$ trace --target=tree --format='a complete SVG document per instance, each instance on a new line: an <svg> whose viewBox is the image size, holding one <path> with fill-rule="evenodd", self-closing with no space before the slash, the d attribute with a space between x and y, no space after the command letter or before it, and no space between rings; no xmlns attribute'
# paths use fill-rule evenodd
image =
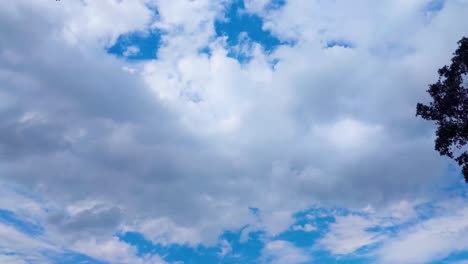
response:
<svg viewBox="0 0 468 264"><path fill-rule="evenodd" d="M439 76L439 80L435 83L430 85L427 91L431 96L433 100L429 105L418 103L416 116L420 116L424 119L429 120L436 121L437 128L436 132L435 149L442 155L448 156L456 161L462 168L462 172L467 183L468 183L468 151L465 149L468 142L468 37L463 37L458 43L458 48L455 52L450 66L445 66L438 70Z"/></svg>

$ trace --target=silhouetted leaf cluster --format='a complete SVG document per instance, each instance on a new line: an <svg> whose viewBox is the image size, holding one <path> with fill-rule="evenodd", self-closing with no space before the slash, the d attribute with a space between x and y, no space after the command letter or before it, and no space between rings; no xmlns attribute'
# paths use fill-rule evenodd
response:
<svg viewBox="0 0 468 264"><path fill-rule="evenodd" d="M448 156L456 161L462 168L462 172L468 184L468 153L465 147L468 141L468 43L468 38L464 37L458 42L459 46L455 53L450 66L445 66L438 70L439 79L436 83L429 85L428 92L434 100L428 105L418 103L416 115L428 120L436 121L437 128L436 132L435 149L442 155Z"/></svg>

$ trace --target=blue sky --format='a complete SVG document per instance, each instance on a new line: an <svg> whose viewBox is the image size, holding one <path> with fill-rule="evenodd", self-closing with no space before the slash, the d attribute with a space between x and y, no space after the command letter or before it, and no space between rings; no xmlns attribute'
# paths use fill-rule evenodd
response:
<svg viewBox="0 0 468 264"><path fill-rule="evenodd" d="M159 264L263 263L280 264L319 263L468 264L468 194L458 167L433 151L434 125L414 117L416 102L427 101L426 86L436 80L437 69L448 62L459 38L466 34L468 3L462 0L367 1L249 0L173 0L36 1L17 0L4 5L0 17L0 83L0 257L0 263L116 263Z"/></svg>

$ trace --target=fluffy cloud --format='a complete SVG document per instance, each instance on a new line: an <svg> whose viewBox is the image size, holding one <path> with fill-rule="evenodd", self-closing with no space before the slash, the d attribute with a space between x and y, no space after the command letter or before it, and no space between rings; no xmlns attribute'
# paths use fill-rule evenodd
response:
<svg viewBox="0 0 468 264"><path fill-rule="evenodd" d="M281 40L292 41L295 45L282 45L270 53L264 52L260 45L253 45L250 61L242 63L230 57L225 38L215 35L214 19L226 19L222 13L228 1L64 1L44 1L9 1L0 12L0 33L6 37L0 39L0 175L2 182L38 197L48 214L39 209L36 214L54 238L86 250L101 247L126 254L132 250L109 237L121 230L140 231L156 243L215 243L222 232L228 229L238 229L247 224L275 235L294 223L293 214L316 204L377 207L405 198L427 197L434 186L453 180L446 175L446 163L432 151L432 132L428 125L414 118L415 103L424 99L424 87L434 79L436 69L447 61L456 43L468 26L463 18L468 11L468 4L461 0L450 1L438 12L427 10L428 1L356 1L288 1L281 9L268 9L265 1L247 1L246 10L264 18L264 27ZM110 56L104 50L122 34L153 29L164 31L157 59L133 64ZM340 219L322 244L327 245L343 239L350 242L349 248L337 247L336 253L347 253L379 239L371 235L357 241L354 234L344 234L340 225L358 225L362 233L367 220L357 217ZM288 244L273 242L267 249L281 246L303 263L305 258ZM260 208L260 217L253 215L248 207ZM83 243L89 234L95 236ZM210 52L199 52L206 47Z"/></svg>

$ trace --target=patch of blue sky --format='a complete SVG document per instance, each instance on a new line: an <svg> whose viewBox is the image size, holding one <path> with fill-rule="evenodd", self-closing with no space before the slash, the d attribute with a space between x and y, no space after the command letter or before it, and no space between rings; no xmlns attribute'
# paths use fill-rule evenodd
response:
<svg viewBox="0 0 468 264"><path fill-rule="evenodd" d="M43 227L29 220L27 220L17 216L15 213L7 210L0 209L0 222L12 226L19 231L24 233L30 236L36 236L41 235L44 231Z"/></svg>
<svg viewBox="0 0 468 264"><path fill-rule="evenodd" d="M354 48L354 45L350 42L343 40L330 40L332 41L328 41L326 45L328 49L329 48L337 47L348 48Z"/></svg>
<svg viewBox="0 0 468 264"><path fill-rule="evenodd" d="M131 61L134 60L146 60L157 59L157 52L160 45L161 40L162 32L158 30L153 30L146 32L134 32L119 36L115 44L107 49L107 52L116 56L125 58Z"/></svg>
<svg viewBox="0 0 468 264"><path fill-rule="evenodd" d="M226 260L230 261L224 263L257 263L261 255L261 252L265 245L263 239L265 232L261 231L252 232L247 235L247 238L244 242L241 238L243 229L238 232L227 232L221 237L229 242L232 249L232 253L228 254Z"/></svg>
<svg viewBox="0 0 468 264"><path fill-rule="evenodd" d="M250 60L250 55L244 51L252 49L252 43L258 43L268 53L274 50L277 46L292 43L280 41L277 37L272 35L270 31L263 29L263 20L259 15L248 13L245 8L244 0L234 0L226 7L225 14L225 19L215 21L215 29L217 37L223 36L227 37L227 43L230 48L228 56L238 59L241 62L246 62ZM119 36L115 44L107 48L107 52L121 58L124 58L130 61L157 59L157 52L161 43L161 36L165 33L159 30L150 30L152 31L132 32ZM285 0L272 0L265 6L266 10L274 10L280 8L286 4ZM199 52L210 56L211 52L208 47L200 50ZM157 10L155 10L155 16L157 16Z"/></svg>
<svg viewBox="0 0 468 264"><path fill-rule="evenodd" d="M317 208L295 214L296 221L290 228L290 229L279 234L274 239L280 240L284 240L290 242L294 245L299 248L308 248L312 246L329 231L329 227L330 223L334 223L336 220L334 216L330 214L328 210L321 208ZM293 227L303 227L308 224L312 226L313 230L308 231L299 229Z"/></svg>
<svg viewBox="0 0 468 264"><path fill-rule="evenodd" d="M432 218L437 215L442 208L436 204L434 203L425 203L415 206L414 210L417 212L420 221L421 220L428 220Z"/></svg>
<svg viewBox="0 0 468 264"><path fill-rule="evenodd" d="M219 253L219 249L215 247L207 247L199 245L199 246L194 248L187 245L171 245L171 247L159 249L164 252L166 250L168 251L162 255L166 255L165 260L170 262L183 261L183 263L192 264L201 263L205 263L209 264L214 263L218 263L219 259L217 254Z"/></svg>
<svg viewBox="0 0 468 264"><path fill-rule="evenodd" d="M435 12L439 11L443 9L445 5L445 0L432 0L425 6L425 10L431 12Z"/></svg>
<svg viewBox="0 0 468 264"><path fill-rule="evenodd" d="M289 230L282 233L281 233L275 237L276 240L280 240L287 241L291 243L295 246L299 248L307 248L313 246L316 242L319 239L323 237L323 231L325 231L318 228L317 230L312 231L308 232L301 230Z"/></svg>
<svg viewBox="0 0 468 264"><path fill-rule="evenodd" d="M352 212L351 211L345 208L335 207L327 207L329 208L321 207L311 207L309 209L295 213L294 216L295 219L310 218L308 219L319 217L332 217L333 215L337 215L342 216L347 215Z"/></svg>
<svg viewBox="0 0 468 264"><path fill-rule="evenodd" d="M157 253L158 250L161 250L162 247L155 245L150 241L145 238L142 234L135 232L124 232L126 233L118 234L117 236L120 240L131 245L135 246L137 249L137 254L138 256L142 256L148 254L152 254Z"/></svg>
<svg viewBox="0 0 468 264"><path fill-rule="evenodd" d="M0 247L0 256L9 256L11 257L16 256L20 257L19 255L14 252L9 251L9 249L3 248Z"/></svg>
<svg viewBox="0 0 468 264"><path fill-rule="evenodd" d="M444 9L445 5L445 0L433 0L429 2L422 8L422 12L424 13L425 17L425 23L429 24L432 20L440 11Z"/></svg>
<svg viewBox="0 0 468 264"><path fill-rule="evenodd" d="M228 264L233 263L256 263L264 246L264 244L261 239L263 232L258 232L250 233L247 241L240 241L242 230L238 232L227 232L220 237L220 240L226 240L229 244L230 250L224 255L222 255L222 245L208 247L200 245L196 247L192 247L188 245L173 245L164 246L160 244L154 244L146 239L141 233L129 232L119 235L120 240L136 247L139 256L147 254L158 254L164 256L165 261L172 262L182 261L183 263L190 264L202 263L207 264L224 263Z"/></svg>
<svg viewBox="0 0 468 264"><path fill-rule="evenodd" d="M466 191L466 187L454 181L451 185L446 186L438 191L440 192L434 194L434 200L426 202L415 206L414 209L418 215L418 221L428 220L442 214L443 215L447 209L445 209L437 203L437 202L441 195L444 199L457 200L463 200L468 203L468 195ZM463 179L463 175L459 174L458 177L461 182Z"/></svg>
<svg viewBox="0 0 468 264"><path fill-rule="evenodd" d="M250 213L254 216L257 216L257 218L260 214L260 212L259 208L253 207L249 207L249 209Z"/></svg>
<svg viewBox="0 0 468 264"><path fill-rule="evenodd" d="M284 6L286 4L286 0L271 0L265 7L266 10L268 11L277 10Z"/></svg>
<svg viewBox="0 0 468 264"><path fill-rule="evenodd" d="M466 192L466 186L459 183L464 183L464 177L460 171L459 167L455 163L451 163L448 167L447 175L446 180L447 178L447 183L438 188L438 192L444 196L444 197L451 198L456 198L465 197L467 200L468 198L465 194Z"/></svg>
<svg viewBox="0 0 468 264"><path fill-rule="evenodd" d="M208 47L204 47L200 49L197 51L201 54L205 54L209 57L211 57L212 53L211 49Z"/></svg>
<svg viewBox="0 0 468 264"><path fill-rule="evenodd" d="M137 248L137 253L140 257L146 254L156 254L163 255L165 260L171 262L182 261L187 264L194 263L218 263L218 256L220 249L216 247L209 247L199 246L194 248L188 245L179 245L173 244L166 246L159 244L154 244L145 238L142 234L133 232L129 232L119 235L119 239L124 242L133 245Z"/></svg>
<svg viewBox="0 0 468 264"><path fill-rule="evenodd" d="M239 52L239 46L243 46L248 48L250 43L257 43L261 45L265 52L269 53L276 49L280 45L288 44L289 43L283 42L268 31L263 29L263 20L259 15L248 13L245 8L244 0L235 0L225 9L225 19L215 21L215 30L218 37L225 36L227 39L227 45L232 48L229 53L228 56L235 58L242 62L248 61L250 58L249 54L243 52ZM284 4L284 1L272 1L268 6L272 9L277 8Z"/></svg>
<svg viewBox="0 0 468 264"><path fill-rule="evenodd" d="M161 37L163 33L161 30L155 29L148 29L150 30L142 31L129 32L126 34L120 35L116 41L112 46L106 48L107 52L121 58L124 58L130 61L142 60L146 60L157 59L157 52L161 43ZM146 3L146 5L149 9L153 11L153 16L152 20L155 21L159 18L159 13L157 8L154 4Z"/></svg>
<svg viewBox="0 0 468 264"><path fill-rule="evenodd" d="M462 251L464 252L459 252L452 254L445 258L444 259L432 262L429 264L447 264L458 263L461 261L467 261L468 259L468 251Z"/></svg>

